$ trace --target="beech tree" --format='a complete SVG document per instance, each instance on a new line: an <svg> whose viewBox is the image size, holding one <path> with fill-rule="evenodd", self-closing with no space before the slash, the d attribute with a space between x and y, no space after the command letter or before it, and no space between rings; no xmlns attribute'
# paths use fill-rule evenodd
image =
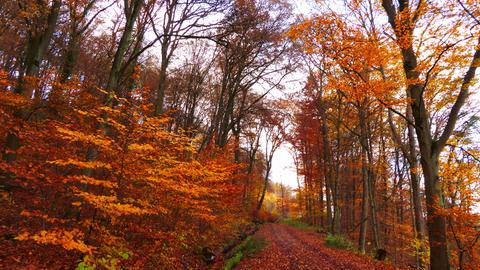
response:
<svg viewBox="0 0 480 270"><path fill-rule="evenodd" d="M440 214L439 208L443 208L443 202L439 174L439 159L442 151L454 131L461 110L469 95L469 89L474 78L480 57L479 42L470 46L474 51L467 69L462 78L461 84L447 86L451 89L458 89L458 93L450 110L445 124L439 123L444 128L437 134L432 135L429 111L425 104L425 89L436 88L430 80L430 75L437 65L448 52L461 42L463 37L454 36L452 40L448 40L446 45L442 44L434 44L439 52L434 56L435 61L429 66L419 69L418 53L414 48L415 37L414 32L423 16L427 14L440 17L444 15L433 10L434 5L424 3L420 0L417 4L409 1L400 1L397 8L392 1L384 0L382 4L388 16L389 22L394 31L399 48L401 52L406 80L406 90L412 101L410 105L414 121L414 125L420 150L420 160L424 177L427 203L428 220L427 224L430 244L430 262L432 269L450 269L447 249L446 220L444 216ZM468 23L471 12L466 9L466 15L461 14L459 18L461 23L455 28L469 27ZM480 41L478 35L466 38ZM458 2L452 2L448 7L460 9L454 6ZM464 7L461 1L458 5ZM452 31L457 30L452 27Z"/></svg>

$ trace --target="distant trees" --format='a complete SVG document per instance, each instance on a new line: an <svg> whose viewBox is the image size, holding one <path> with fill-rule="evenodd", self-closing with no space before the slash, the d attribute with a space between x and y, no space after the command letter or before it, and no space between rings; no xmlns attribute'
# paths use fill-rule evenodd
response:
<svg viewBox="0 0 480 270"><path fill-rule="evenodd" d="M239 133L243 120L253 107L257 103L273 88L277 87L289 69L288 61L283 58L288 51L288 46L282 35L288 30L286 22L288 11L282 2L260 1L236 1L232 7L231 12L227 14L221 32L225 45L219 48L218 60L217 64L221 75L218 84L218 89L215 94L216 102L210 125L202 145L208 145L215 136L215 144L221 147L226 145L231 132ZM266 89L263 93L253 93L253 88L256 84ZM277 11L272 14L272 10Z"/></svg>
<svg viewBox="0 0 480 270"><path fill-rule="evenodd" d="M259 136L264 135L264 165L265 163L264 182L263 187L260 198L257 205L257 210L261 210L263 202L265 198L267 188L269 184L269 179L273 164L273 158L275 153L285 140L285 135L284 133L287 128L287 117L273 110L265 108L260 116L261 122L260 124L263 128L263 134ZM263 106L274 107L278 109L282 108L282 104L276 104L272 102L271 104L267 104Z"/></svg>

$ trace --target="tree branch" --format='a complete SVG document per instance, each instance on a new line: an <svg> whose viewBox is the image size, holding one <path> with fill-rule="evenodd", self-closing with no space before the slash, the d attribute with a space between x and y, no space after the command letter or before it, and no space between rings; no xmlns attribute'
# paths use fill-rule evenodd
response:
<svg viewBox="0 0 480 270"><path fill-rule="evenodd" d="M474 79L477 67L480 65L480 39L479 37L477 48L475 52L469 68L464 77L461 87L460 92L451 110L448 118L447 123L443 132L439 139L433 143L432 147L433 153L438 155L445 145L448 139L453 132L460 110L468 97L469 93L469 88L472 81Z"/></svg>

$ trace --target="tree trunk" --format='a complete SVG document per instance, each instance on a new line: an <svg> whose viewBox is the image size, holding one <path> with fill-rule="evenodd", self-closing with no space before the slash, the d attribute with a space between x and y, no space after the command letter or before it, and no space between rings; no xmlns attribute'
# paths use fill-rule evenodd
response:
<svg viewBox="0 0 480 270"><path fill-rule="evenodd" d="M64 63L61 69L60 78L60 83L64 83L67 82L72 74L77 61L79 50L79 34L74 30L73 29L70 35L70 39L69 39L66 52L64 56Z"/></svg>
<svg viewBox="0 0 480 270"><path fill-rule="evenodd" d="M161 56L161 62L159 74L159 82L157 90L157 96L155 102L155 115L159 115L163 113L164 107L165 92L167 87L167 82L168 52L168 48L169 38L164 38L163 43L162 41Z"/></svg>
<svg viewBox="0 0 480 270"><path fill-rule="evenodd" d="M259 201L257 205L257 210L260 210L262 207L263 202L265 197L268 184L268 179L271 167L268 163L267 166L264 179L264 183L261 196Z"/></svg>
<svg viewBox="0 0 480 270"><path fill-rule="evenodd" d="M125 7L125 11L126 20L125 27L114 57L108 80L106 87L106 91L108 92L105 103L111 103L112 99L111 95L113 95L118 85L121 76L121 72L124 59L126 53L129 45L130 45L135 22L140 13L143 4L143 0L133 0L129 6ZM125 4L128 5L129 1L125 1Z"/></svg>
<svg viewBox="0 0 480 270"><path fill-rule="evenodd" d="M407 89L408 93L414 101L410 104L415 122L415 128L420 149L420 162L422 166L424 176L428 218L427 220L430 249L430 259L431 269L446 270L450 269L447 246L446 225L445 217L441 215L439 208L443 208L442 199L442 192L440 186L438 174L439 170L438 166L439 152L435 151L431 134L428 114L423 99L423 87L419 84L410 84ZM419 74L416 69L417 65L417 60L412 48L402 50L405 71L409 80L419 78Z"/></svg>
<svg viewBox="0 0 480 270"><path fill-rule="evenodd" d="M234 111L235 101L235 92L231 92L228 94L227 105L221 119L218 131L218 136L216 144L221 147L225 146L227 144L229 131L231 130L231 119Z"/></svg>
<svg viewBox="0 0 480 270"><path fill-rule="evenodd" d="M414 127L408 123L408 144L409 148L408 155L407 161L409 162L410 179L410 183L412 191L412 199L414 214L415 233L420 245L418 251L417 258L418 256L418 268L423 270L425 263L423 259L426 253L425 240L425 221L423 216L423 212L422 199L420 187L419 165L418 163L416 146L414 134ZM413 121L413 117L410 106L407 106L407 118L411 121Z"/></svg>
<svg viewBox="0 0 480 270"><path fill-rule="evenodd" d="M40 65L48 48L57 24L58 17L60 12L61 0L54 0L50 9L47 19L47 23L43 31L37 35L30 36L24 60L19 75L17 85L15 89L15 93L20 94L29 99L31 99L33 94L34 86L33 82L26 82L26 77L31 78L38 76L38 73L40 69ZM8 132L5 145L5 152L3 156L4 160L10 163L16 160L16 152L21 145L18 135L12 132ZM19 109L14 112L14 116L20 118L24 118L25 112Z"/></svg>
<svg viewBox="0 0 480 270"><path fill-rule="evenodd" d="M321 111L321 129L323 150L324 168L324 175L325 179L327 211L328 230L334 235L338 229L336 226L339 215L338 203L337 198L336 189L333 182L333 168L332 155L330 147L330 143L328 137L328 128L325 117L323 108ZM332 204L333 206L333 216L332 213Z"/></svg>
<svg viewBox="0 0 480 270"><path fill-rule="evenodd" d="M362 172L363 185L362 204L361 223L360 230L359 249L360 253L365 254L365 247L367 231L367 227L369 214L370 182L370 177L371 177L368 161L368 146L367 129L365 121L366 117L365 112L363 107L359 106L358 110L358 114L360 129L361 154L362 164L361 172Z"/></svg>
<svg viewBox="0 0 480 270"><path fill-rule="evenodd" d="M61 4L61 0L54 0L50 8L45 28L41 33L30 35L24 62L18 80L18 84L15 90L16 93L24 95L27 98L32 98L33 92L35 87L33 82L26 82L26 77L30 79L37 76L40 69L41 63L48 48L57 24L57 21L59 16Z"/></svg>
<svg viewBox="0 0 480 270"><path fill-rule="evenodd" d="M367 176L369 188L369 199L371 210L372 233L374 240L374 245L376 250L382 249L380 242L379 236L379 232L377 218L377 214L375 184L376 181L375 174L373 167L374 167L373 152L371 140L371 135L369 131L370 130L369 125L366 124L366 118L365 118L362 125L366 127L365 132L367 135L367 151L366 149L367 155L368 165Z"/></svg>
<svg viewBox="0 0 480 270"><path fill-rule="evenodd" d="M359 251L361 254L365 254L365 249L367 229L368 221L367 223L369 212L369 201L368 203L369 195L368 197L369 191L369 187L368 183L367 172L366 152L363 148L361 157L362 161L362 167L361 169L363 184L362 203L361 210L362 208L361 215L360 236L359 239Z"/></svg>
<svg viewBox="0 0 480 270"><path fill-rule="evenodd" d="M392 133L393 139L399 147L403 155L409 166L410 179L411 193L412 193L411 198L413 209L412 215L414 228L415 237L420 245L416 255L418 268L423 269L425 263L422 258L426 254L425 239L425 221L423 215L422 197L421 195L419 170L420 170L417 157L417 150L414 126L412 124L414 121L410 105L407 105L406 114L407 119L412 123L408 123L407 124L408 145L405 145L402 141L396 129L392 119L392 114L389 110L388 120Z"/></svg>
<svg viewBox="0 0 480 270"><path fill-rule="evenodd" d="M411 107L413 117L415 121L415 129L420 150L420 161L423 171L424 176L428 218L427 221L430 250L430 265L431 269L440 270L449 270L450 268L447 245L446 220L441 214L439 210L443 207L442 196L438 172L439 172L438 164L440 154L447 141L453 132L459 113L469 94L469 88L473 79L480 60L480 47L477 46L469 68L463 78L462 84L458 95L449 113L447 121L443 131L438 140L433 139L431 133L429 119L429 115L426 109L423 93L426 82L422 82L415 52L412 45L414 27L416 18L414 17L399 21L397 14L401 12L408 16L412 13L405 12L409 5L404 1L397 7L392 0L382 0L382 5L387 14L389 23L394 30L397 37L408 41L409 43L401 46L401 52L403 59L403 68L406 76L407 86L407 96L411 98L413 102L408 105ZM399 31L400 27L397 27L397 23L406 24L408 31ZM480 44L480 37L477 42Z"/></svg>

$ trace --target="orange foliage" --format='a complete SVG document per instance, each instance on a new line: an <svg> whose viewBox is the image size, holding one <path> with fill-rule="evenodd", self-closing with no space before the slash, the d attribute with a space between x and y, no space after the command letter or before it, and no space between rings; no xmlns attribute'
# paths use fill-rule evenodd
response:
<svg viewBox="0 0 480 270"><path fill-rule="evenodd" d="M90 103L69 94L71 108L62 108L68 112L62 118L42 117L43 112L36 112L34 119L26 120L14 116L12 112L15 107L23 103L23 98L6 91L0 93L1 105L0 112L3 116L0 136L14 130L21 140L21 147L16 151L16 160L10 163L1 163L3 189L1 202L2 210L1 235L11 235L15 240L2 244L1 256L10 259L0 264L3 268L7 264L45 266L51 263L45 260L61 259L66 268L74 268L80 260L84 265L111 268L122 265L137 268L144 268L147 263L162 268L175 268L182 263L182 254L194 255L196 250L204 246L214 246L222 242L240 220L233 222L239 215L239 188L231 183L240 166L230 161L231 152L214 150L197 154L196 142L182 133L169 132L166 127L170 120L166 117L149 117L148 107L142 104L140 99L132 101L118 99L118 105L114 107L95 106L97 99L80 89L75 95L90 98ZM189 264L199 264L198 258L187 258ZM41 255L46 249L58 255ZM24 111L33 111L36 107L25 107Z"/></svg>

